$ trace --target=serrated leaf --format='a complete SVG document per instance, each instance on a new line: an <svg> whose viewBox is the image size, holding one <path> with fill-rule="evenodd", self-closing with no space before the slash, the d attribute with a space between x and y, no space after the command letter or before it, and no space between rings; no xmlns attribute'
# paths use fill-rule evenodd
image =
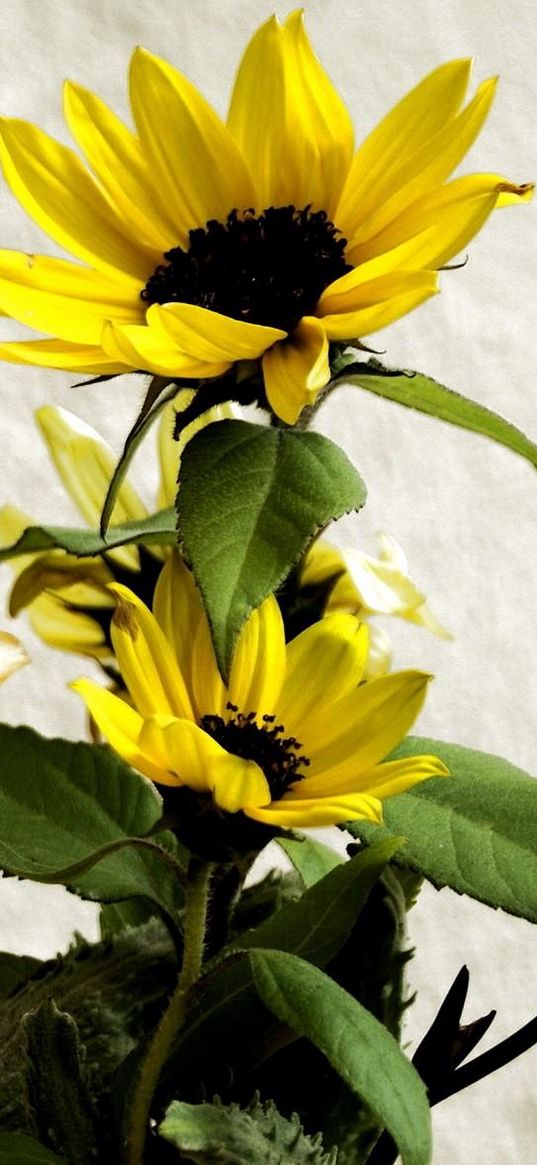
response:
<svg viewBox="0 0 537 1165"><path fill-rule="evenodd" d="M177 505L180 537L200 589L211 626L219 665L224 675L228 672L236 638L248 614L279 586L316 534L330 521L364 504L366 492L363 482L343 452L328 439L316 433L265 427L238 420L226 420L208 426L189 441L181 460Z"/></svg>
<svg viewBox="0 0 537 1165"><path fill-rule="evenodd" d="M66 1165L65 1160L25 1135L17 1133L0 1133L0 1165Z"/></svg>
<svg viewBox="0 0 537 1165"><path fill-rule="evenodd" d="M491 410L451 390L424 374L417 372L395 374L372 360L368 368L367 364L347 364L331 386L336 383L356 385L375 394L459 427L483 435L523 457L537 468L537 445L525 436L523 432Z"/></svg>
<svg viewBox="0 0 537 1165"><path fill-rule="evenodd" d="M29 1098L39 1136L79 1165L92 1165L99 1157L98 1144L100 1140L97 1117L83 1073L81 1049L77 1025L69 1014L58 1009L53 1000L46 1000L34 1011L27 1014L23 1021L27 1042Z"/></svg>
<svg viewBox="0 0 537 1165"><path fill-rule="evenodd" d="M342 864L342 860L335 851L310 837L305 836L300 838L280 838L276 839L278 845L288 857L296 871L300 876L305 887L309 888L322 878L337 866Z"/></svg>
<svg viewBox="0 0 537 1165"><path fill-rule="evenodd" d="M143 841L144 848L130 846L131 839L145 839L161 817L161 800L153 785L125 765L110 750L94 745L47 739L29 729L0 725L0 867L10 874L39 881L65 883L83 897L99 901L112 901L138 896L147 897L174 920L177 916L178 896L177 874L169 863L179 863L181 852L172 835L164 834Z"/></svg>
<svg viewBox="0 0 537 1165"><path fill-rule="evenodd" d="M305 1135L296 1116L285 1119L271 1102L264 1104L255 1102L243 1110L236 1104L225 1106L220 1103L194 1105L173 1101L159 1129L160 1135L177 1147L187 1157L200 1165L250 1165L254 1162L261 1162L265 1165L336 1165L336 1152L324 1153L320 1135L313 1137Z"/></svg>
<svg viewBox="0 0 537 1165"><path fill-rule="evenodd" d="M110 528L105 539L96 531L87 529L49 526L33 526L26 529L14 544L0 549L0 562L8 560L19 555L61 549L77 557L96 556L123 545L142 543L146 545L174 545L177 540L175 525L176 520L173 509L166 509L142 519L128 522Z"/></svg>
<svg viewBox="0 0 537 1165"><path fill-rule="evenodd" d="M395 855L394 862L420 872L437 887L447 887L537 923L537 780L501 758L459 746L425 738L408 737L394 754L395 758L431 752L445 762L452 775L447 780L426 782L384 802L384 825L378 827L360 822L350 824L349 831L369 843L396 833L406 838L406 845Z"/></svg>
<svg viewBox="0 0 537 1165"><path fill-rule="evenodd" d="M249 959L256 987L265 1005L280 1020L318 1047L346 1083L372 1110L397 1143L404 1165L429 1165L431 1157L430 1115L425 1087L417 1073L386 1028L322 971L294 955L278 951L257 951L250 951Z"/></svg>

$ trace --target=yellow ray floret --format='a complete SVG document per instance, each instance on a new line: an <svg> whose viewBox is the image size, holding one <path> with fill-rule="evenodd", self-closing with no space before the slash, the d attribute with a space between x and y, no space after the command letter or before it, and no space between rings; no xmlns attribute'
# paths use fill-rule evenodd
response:
<svg viewBox="0 0 537 1165"><path fill-rule="evenodd" d="M280 609L271 596L247 620L236 646L228 686L220 678L205 614L191 575L176 552L165 564L158 581L153 614L128 588L115 584L111 589L118 603L111 630L116 659L133 706L86 678L74 684L101 732L122 758L158 784L187 787L211 799L216 809L228 813L242 812L257 822L292 828L335 824L354 819L381 820L381 800L425 779L447 774L445 766L433 755L383 762L411 727L422 706L429 676L419 671L405 671L363 683L368 649L368 630L355 616L343 611L333 612L286 645Z"/></svg>
<svg viewBox="0 0 537 1165"><path fill-rule="evenodd" d="M273 16L256 31L239 65L226 122L218 116L191 82L168 62L138 48L130 66L130 100L136 129L132 132L97 96L73 82L65 84L64 107L67 123L84 160L30 123L5 117L0 123L0 161L12 193L42 230L77 261L0 250L0 311L42 334L42 338L0 343L0 359L96 374L140 370L164 376L201 379L221 376L241 360L259 360L264 384L260 399L287 423L295 423L304 407L312 404L330 379L329 342L364 338L410 312L437 292L437 271L464 248L496 207L529 200L532 190L494 172L451 178L483 126L493 101L497 78L484 81L465 105L471 62L459 59L439 66L406 95L355 150L352 122L346 107L309 44L300 10L282 23Z"/></svg>

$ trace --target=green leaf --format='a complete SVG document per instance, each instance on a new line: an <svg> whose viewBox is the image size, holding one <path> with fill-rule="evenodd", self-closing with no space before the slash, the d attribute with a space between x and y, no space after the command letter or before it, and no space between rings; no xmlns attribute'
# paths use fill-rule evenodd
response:
<svg viewBox="0 0 537 1165"><path fill-rule="evenodd" d="M65 1160L25 1135L17 1133L0 1133L0 1165L65 1165Z"/></svg>
<svg viewBox="0 0 537 1165"><path fill-rule="evenodd" d="M250 1165L254 1162L262 1162L266 1165L336 1165L336 1151L324 1153L320 1136L311 1137L304 1134L296 1113L286 1120L271 1101L261 1104L257 1099L244 1110L236 1104L225 1106L220 1103L192 1105L177 1101L172 1102L158 1132L179 1149L188 1159L201 1165Z"/></svg>
<svg viewBox="0 0 537 1165"><path fill-rule="evenodd" d="M333 869L342 864L342 860L335 851L308 836L292 838L280 838L276 839L279 846L287 856L302 880L305 887L308 888L321 879Z"/></svg>
<svg viewBox="0 0 537 1165"><path fill-rule="evenodd" d="M343 452L320 434L280 428L268 428L238 420L224 420L206 427L189 441L181 460L177 504L180 536L200 589L211 626L219 665L224 676L228 671L236 638L249 613L280 585L313 538L328 522L353 509L359 509L365 501L365 486Z"/></svg>
<svg viewBox="0 0 537 1165"><path fill-rule="evenodd" d="M161 817L161 799L151 783L135 773L105 747L44 738L29 729L0 725L0 867L10 874L37 881L66 883L83 897L101 901L114 901L136 896L148 897L173 920L177 918L179 869L182 852L172 835L162 833L147 839Z"/></svg>
<svg viewBox="0 0 537 1165"><path fill-rule="evenodd" d="M19 555L61 549L77 557L96 556L120 546L135 543L166 545L174 545L178 539L175 529L175 515L173 509L166 509L142 519L128 522L112 527L104 539L97 531L84 529L48 526L33 526L26 529L14 544L0 549L0 562L8 560Z"/></svg>
<svg viewBox="0 0 537 1165"><path fill-rule="evenodd" d="M404 1165L429 1165L431 1154L430 1114L425 1087L419 1076L388 1031L351 996L319 969L293 955L279 951L250 951L249 959L257 989L264 1003L279 1019L319 1048L346 1083L371 1109L396 1142Z"/></svg>
<svg viewBox="0 0 537 1165"><path fill-rule="evenodd" d="M430 377L418 372L393 373L372 359L368 364L347 364L337 378L331 382L331 389L336 383L353 384L384 398L432 416L461 428L475 432L491 439L523 457L537 468L537 445L527 438L522 431L489 409L445 387Z"/></svg>
<svg viewBox="0 0 537 1165"><path fill-rule="evenodd" d="M360 822L351 823L348 830L369 843L396 834L405 836L407 843L394 858L395 863L420 872L437 887L448 886L492 906L537 923L537 780L501 758L440 741L410 737L392 754L396 758L426 753L438 756L449 767L451 778L430 780L384 802L384 826L373 826Z"/></svg>
<svg viewBox="0 0 537 1165"><path fill-rule="evenodd" d="M68 1013L60 1011L52 1000L46 1000L36 1010L26 1015L23 1021L27 1039L29 1098L39 1136L79 1165L93 1165L99 1154L97 1147L100 1140L97 1117L83 1073L81 1047L76 1023Z"/></svg>
<svg viewBox="0 0 537 1165"><path fill-rule="evenodd" d="M17 955L9 952L2 952L0 956L0 1000L6 999L21 985L36 972L42 964L41 960L30 956Z"/></svg>
<svg viewBox="0 0 537 1165"><path fill-rule="evenodd" d="M151 381L139 413L127 436L119 461L115 469L108 488L101 517L100 529L101 535L105 538L118 493L121 487L134 454L144 438L148 430L167 403L173 400L178 392L178 384L162 377L154 376Z"/></svg>

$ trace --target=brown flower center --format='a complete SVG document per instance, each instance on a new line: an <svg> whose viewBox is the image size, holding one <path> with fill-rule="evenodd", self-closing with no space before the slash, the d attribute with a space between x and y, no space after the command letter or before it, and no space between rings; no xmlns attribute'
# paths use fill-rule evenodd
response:
<svg viewBox="0 0 537 1165"><path fill-rule="evenodd" d="M227 708L236 715L227 721L217 715L205 715L201 721L201 727L230 753L257 763L266 777L270 788L272 801L279 800L291 785L302 779L304 775L298 770L302 767L308 767L310 762L306 756L298 754L302 746L294 737L283 737L284 726L275 722L276 718L271 715L263 715L259 724L256 712L242 714L235 705L228 703Z"/></svg>

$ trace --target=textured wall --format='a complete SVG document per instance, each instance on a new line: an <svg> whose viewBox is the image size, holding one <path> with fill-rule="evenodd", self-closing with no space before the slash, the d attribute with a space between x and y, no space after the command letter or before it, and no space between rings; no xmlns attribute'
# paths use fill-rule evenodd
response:
<svg viewBox="0 0 537 1165"><path fill-rule="evenodd" d="M340 525L339 541L372 550L375 529L390 531L403 545L436 613L455 635L454 643L440 643L416 629L393 625L397 666L421 666L437 674L419 730L501 754L531 771L534 761L537 660L536 550L537 488L531 467L497 447L348 388L337 393L319 414L318 428L343 444L370 487L366 512ZM462 0L313 0L305 3L309 33L352 110L358 135L365 133L398 97L434 65L453 56L474 55L476 81L499 71L502 80L495 107L465 170L495 170L521 182L537 175L534 123L536 43L534 9L529 0L483 0L473 7ZM15 7L3 0L0 4L0 112L33 120L67 142L61 116L60 85L66 75L96 90L119 111L126 111L126 68L136 42L170 59L196 81L223 113L235 65L249 33L275 8L282 17L289 8L278 0L199 0L195 6L180 0L41 0L20 0ZM444 274L442 295L374 339L390 363L418 367L500 412L537 437L535 409L535 208L512 208L496 214L470 249L470 261L462 271ZM502 1037L536 1011L535 974L537 936L529 925L444 892L423 894L411 920L411 938L419 947L411 978L419 993L408 1039L426 1027L458 968L466 961L472 972L469 1019L497 1006L494 1039ZM32 421L33 410L45 401L66 405L102 430L117 450L137 406L139 388L126 378L103 386L72 389L69 375L5 367L1 370L2 494L44 520L69 523L76 517L51 473ZM441 1106L435 1113L435 1165L530 1163L536 1158L537 1106L534 1085L537 1061L535 1050L490 1082ZM65 683L89 668L86 662L45 652L22 623L20 631L34 661L2 690L3 717L78 739L84 730L82 710ZM69 899L62 891L5 881L0 887L0 942L14 950L44 954L66 946L72 927L95 933L94 908ZM4 247L53 252L4 190L0 241ZM155 470L146 446L135 466L149 500ZM14 336L13 325L2 323L2 336ZM4 567L0 583L6 591L10 572Z"/></svg>

